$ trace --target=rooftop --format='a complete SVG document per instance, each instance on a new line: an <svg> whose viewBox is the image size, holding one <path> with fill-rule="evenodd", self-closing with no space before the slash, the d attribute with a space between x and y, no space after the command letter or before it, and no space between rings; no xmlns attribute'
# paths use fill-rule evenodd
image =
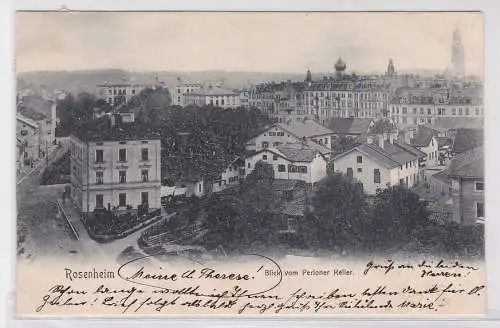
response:
<svg viewBox="0 0 500 328"><path fill-rule="evenodd" d="M416 133L410 141L410 145L416 147L427 147L435 135L435 130L434 130L423 125L419 125L418 124Z"/></svg>
<svg viewBox="0 0 500 328"><path fill-rule="evenodd" d="M448 167L444 172L450 177L469 177L484 178L484 150L483 146L479 146L460 154L453 158Z"/></svg>
<svg viewBox="0 0 500 328"><path fill-rule="evenodd" d="M315 158L319 151L311 147L304 143L288 143L290 144L285 144L277 146L276 149L288 159L294 162L311 162Z"/></svg>
<svg viewBox="0 0 500 328"><path fill-rule="evenodd" d="M113 126L110 117L105 116L99 119L83 123L73 131L73 134L81 140L85 142L121 141L132 140L159 140L160 136L159 132L135 122L131 123L124 123L118 122Z"/></svg>
<svg viewBox="0 0 500 328"><path fill-rule="evenodd" d="M371 120L367 119L351 118L333 118L328 121L327 126L333 133L342 134L355 134L359 135L367 133Z"/></svg>
<svg viewBox="0 0 500 328"><path fill-rule="evenodd" d="M484 143L484 135L483 130L479 129L468 129L460 128L455 130L455 135L453 140L452 151L455 153L461 153L481 145Z"/></svg>
<svg viewBox="0 0 500 328"><path fill-rule="evenodd" d="M385 139L383 148L379 147L376 139L371 143L364 143L354 148L364 153L377 161L390 168L394 168L403 165L408 162L418 159L426 155L424 153L411 146L401 142L395 141L392 144ZM339 155L335 158L340 158L352 151L352 149Z"/></svg>
<svg viewBox="0 0 500 328"><path fill-rule="evenodd" d="M286 123L278 123L277 126L283 129L300 138L305 137L310 137L323 135L328 134L334 133L329 129L314 120L306 119L307 120L296 121L290 121Z"/></svg>

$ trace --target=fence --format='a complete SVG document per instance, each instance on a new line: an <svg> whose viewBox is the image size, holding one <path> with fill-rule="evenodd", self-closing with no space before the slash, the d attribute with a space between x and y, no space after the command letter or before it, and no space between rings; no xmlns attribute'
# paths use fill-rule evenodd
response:
<svg viewBox="0 0 500 328"><path fill-rule="evenodd" d="M58 209L66 221L70 228L73 234L76 238L78 241L80 238L78 233L76 230L70 220L69 217L64 209L63 205L61 204L60 200L57 200Z"/></svg>

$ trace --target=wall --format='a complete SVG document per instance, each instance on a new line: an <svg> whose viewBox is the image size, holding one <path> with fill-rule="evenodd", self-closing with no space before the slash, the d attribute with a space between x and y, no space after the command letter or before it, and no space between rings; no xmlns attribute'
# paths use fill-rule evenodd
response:
<svg viewBox="0 0 500 328"><path fill-rule="evenodd" d="M105 207L110 202L111 207L118 206L118 193L127 193L127 204L136 207L141 203L141 192L149 192L148 202L150 208L158 208L160 204L160 140L148 140L146 144L139 140L129 141L122 145L116 142L91 143L87 145L74 136L70 137L72 198L83 212L87 211L87 195L89 200L88 208L91 212L95 206L95 194L103 194ZM126 162L118 162L120 149L126 149ZM119 183L119 170L126 170L126 183ZM96 153L98 149L103 151L103 163L96 163ZM142 161L141 152L143 148L148 148L148 161ZM103 184L97 184L96 172L103 172ZM142 169L148 170L148 182L142 182Z"/></svg>
<svg viewBox="0 0 500 328"><path fill-rule="evenodd" d="M425 165L428 167L434 167L439 165L438 156L439 158L438 145L437 141L435 137L433 137L429 145L425 147L418 147L418 149L425 153L427 156L427 160L426 158Z"/></svg>
<svg viewBox="0 0 500 328"><path fill-rule="evenodd" d="M475 224L477 219L476 212L476 202L485 202L484 197L484 191L475 191L475 182L484 182L483 179L468 179L454 179L452 195L453 207L453 220L465 224Z"/></svg>
<svg viewBox="0 0 500 328"><path fill-rule="evenodd" d="M309 183L314 183L326 177L326 168L327 164L323 157L319 154L310 162L293 162L279 155L277 155L270 151L266 150L245 159L245 175L248 176L254 169L256 164L260 161L272 165L274 172L274 179L299 180ZM289 172L288 164L292 164L296 166L307 166L307 173L295 173ZM285 172L279 172L278 167L280 164L285 166ZM267 155L267 159L262 158ZM249 162L251 166L248 167Z"/></svg>
<svg viewBox="0 0 500 328"><path fill-rule="evenodd" d="M278 127L272 127L267 131L261 134L255 138L255 150L262 150L262 142L268 142L269 147L273 147L273 143L278 142L281 144L300 142L301 140L295 136L284 130ZM282 132L285 134L282 136L270 136L269 132Z"/></svg>
<svg viewBox="0 0 500 328"><path fill-rule="evenodd" d="M347 168L352 168L353 172L353 177L363 184L363 189L366 194L371 195L376 194L377 188L385 189L388 184L394 185L397 180L397 169L390 170L386 167L381 165L356 149L355 149L346 155L335 160L334 161L334 171L344 173L342 174L347 174ZM380 169L380 183L374 183L374 169ZM357 156L362 156L362 163L357 163ZM361 172L357 171L361 168Z"/></svg>

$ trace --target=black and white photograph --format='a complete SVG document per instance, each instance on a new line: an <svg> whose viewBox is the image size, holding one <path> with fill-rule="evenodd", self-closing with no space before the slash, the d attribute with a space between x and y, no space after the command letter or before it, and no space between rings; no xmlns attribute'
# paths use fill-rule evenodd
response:
<svg viewBox="0 0 500 328"><path fill-rule="evenodd" d="M483 63L483 15L475 12L19 12L15 15L17 261L18 313L26 316L53 315L219 315L452 314L485 313L484 241L485 205Z"/></svg>

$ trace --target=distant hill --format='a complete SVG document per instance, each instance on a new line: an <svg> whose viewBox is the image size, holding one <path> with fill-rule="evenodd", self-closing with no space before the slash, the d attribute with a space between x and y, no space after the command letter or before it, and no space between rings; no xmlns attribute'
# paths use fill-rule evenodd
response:
<svg viewBox="0 0 500 328"><path fill-rule="evenodd" d="M293 81L301 81L305 78L305 74L284 73L248 72L218 71L176 72L146 72L128 71L117 69L107 69L105 70L65 71L46 71L26 72L18 73L17 78L17 89L20 90L28 88L38 91L43 89L54 90L62 90L73 93L88 92L93 93L98 85L106 82L111 83L118 83L122 82L142 84L154 84L157 76L160 81L164 82L167 87L171 88L177 84L177 78L181 78L184 81L189 81L205 83L212 83L223 82L224 86L231 88L240 88L267 81L283 81L289 79Z"/></svg>

